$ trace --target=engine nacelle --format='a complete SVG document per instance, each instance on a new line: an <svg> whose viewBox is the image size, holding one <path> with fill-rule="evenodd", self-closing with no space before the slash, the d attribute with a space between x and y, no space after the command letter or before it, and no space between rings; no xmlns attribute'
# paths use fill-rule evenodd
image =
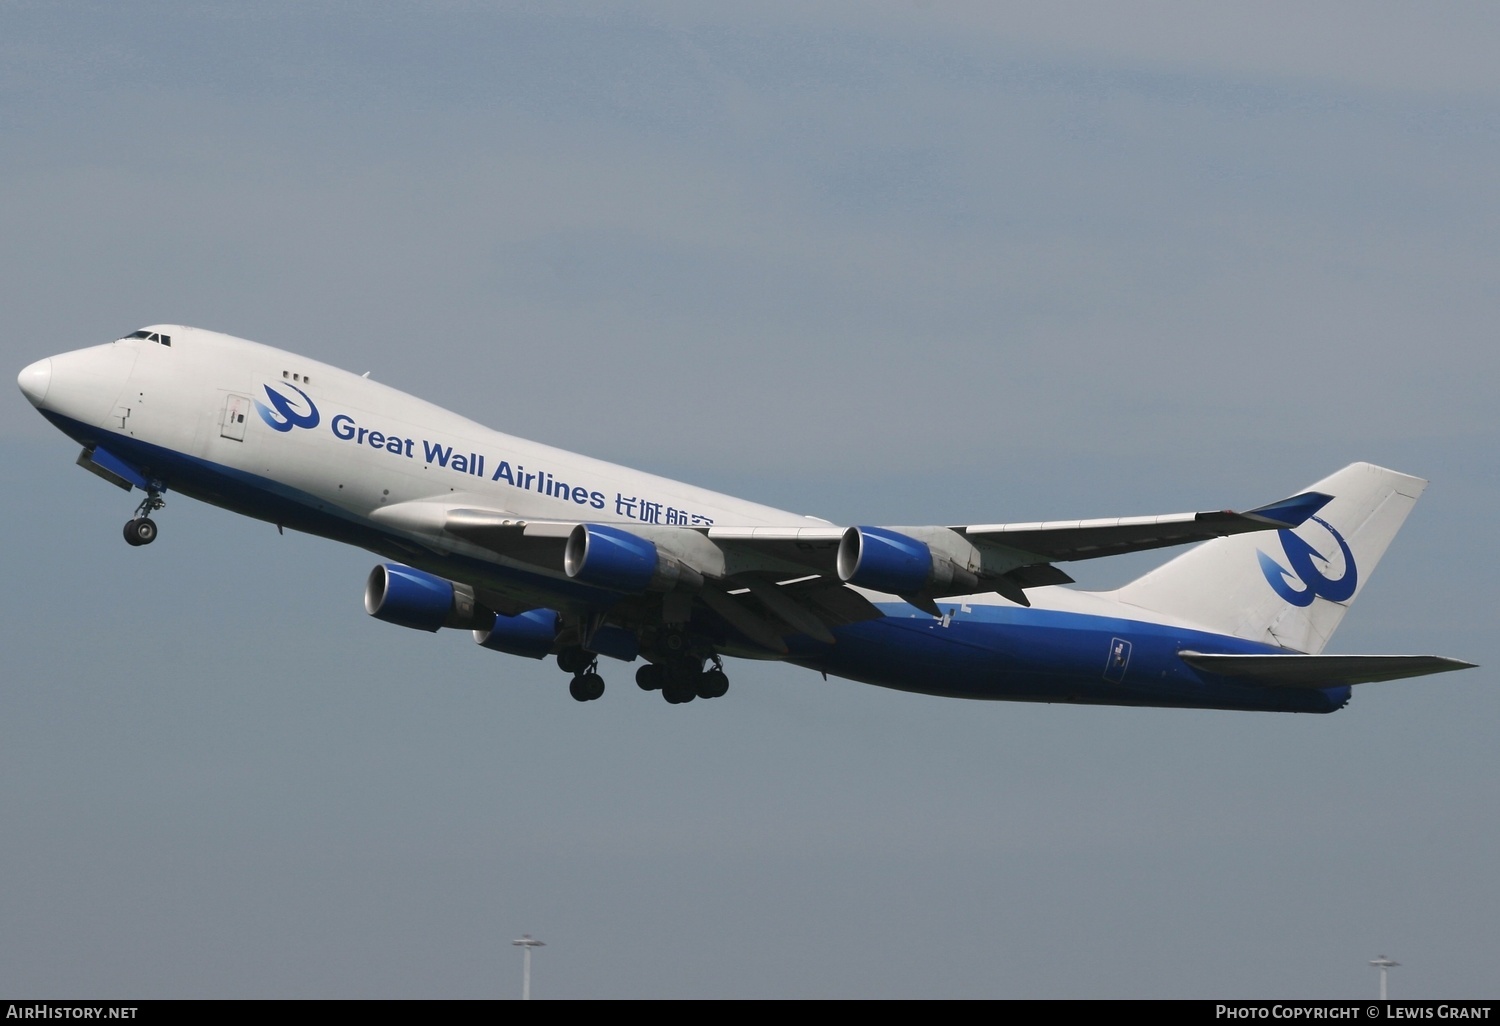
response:
<svg viewBox="0 0 1500 1026"><path fill-rule="evenodd" d="M851 527L842 536L837 553L836 567L839 578L847 583L877 591L903 596L942 595L973 591L977 585L977 577L945 555L935 555L927 543L890 529L874 527Z"/></svg>
<svg viewBox="0 0 1500 1026"><path fill-rule="evenodd" d="M473 630L474 640L484 648L535 659L542 659L552 651L558 630L559 615L554 609L533 609L515 616L496 615L492 627Z"/></svg>
<svg viewBox="0 0 1500 1026"><path fill-rule="evenodd" d="M676 559L661 556L655 543L622 529L606 525L579 524L571 531L564 552L564 570L569 577L584 583L635 594L651 591L664 592L679 584L694 588L702 586L702 576Z"/></svg>
<svg viewBox="0 0 1500 1026"><path fill-rule="evenodd" d="M893 531L874 527L851 527L844 533L839 545L836 563L837 573L844 582L891 594L902 595L920 593L932 579L934 562L928 544Z"/></svg>
<svg viewBox="0 0 1500 1026"><path fill-rule="evenodd" d="M367 580L364 600L367 613L379 619L406 627L434 632L443 627L474 628L488 625L489 613L476 604L473 589L404 565L386 564L374 567Z"/></svg>

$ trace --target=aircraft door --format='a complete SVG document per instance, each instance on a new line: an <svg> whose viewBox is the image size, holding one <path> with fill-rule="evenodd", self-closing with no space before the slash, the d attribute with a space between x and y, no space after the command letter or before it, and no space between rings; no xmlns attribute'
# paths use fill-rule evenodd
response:
<svg viewBox="0 0 1500 1026"><path fill-rule="evenodd" d="M1130 641L1116 637L1111 639L1107 661L1103 675L1105 679L1115 683L1122 683L1127 669L1132 648Z"/></svg>
<svg viewBox="0 0 1500 1026"><path fill-rule="evenodd" d="M243 442L248 415L251 409L252 401L249 397L229 392L226 397L221 420L221 437Z"/></svg>

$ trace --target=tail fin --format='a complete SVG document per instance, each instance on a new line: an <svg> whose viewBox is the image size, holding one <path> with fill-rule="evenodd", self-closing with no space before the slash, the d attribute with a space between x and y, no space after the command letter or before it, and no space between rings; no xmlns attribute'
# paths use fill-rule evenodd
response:
<svg viewBox="0 0 1500 1026"><path fill-rule="evenodd" d="M1321 511L1297 528L1225 537L1206 542L1114 592L1119 601L1219 632L1304 653L1321 653L1428 482L1366 463L1356 463L1308 488L1334 497Z"/></svg>

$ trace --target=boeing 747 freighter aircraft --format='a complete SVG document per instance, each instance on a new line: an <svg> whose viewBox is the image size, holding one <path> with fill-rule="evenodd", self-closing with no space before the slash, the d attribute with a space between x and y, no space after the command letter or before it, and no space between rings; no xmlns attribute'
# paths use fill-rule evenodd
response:
<svg viewBox="0 0 1500 1026"><path fill-rule="evenodd" d="M726 694L722 656L788 661L820 672L900 690L963 698L1327 713L1347 704L1351 685L1453 670L1473 664L1433 655L1325 655L1323 649L1425 486L1420 479L1367 464L1353 464L1290 498L1242 513L1218 511L1086 521L952 526L839 526L501 434L385 385L291 353L214 332L156 324L110 343L39 360L19 373L20 389L41 414L83 447L77 464L121 488L145 493L123 533L134 547L154 541L164 494L175 491L276 525L359 545L392 561L375 567L365 584L364 607L381 620L421 630L465 629L484 647L533 659L555 656L579 702L603 695L600 657L640 663L635 682L674 704ZM1199 545L1114 592L1077 591L1059 563L1195 542Z"/></svg>

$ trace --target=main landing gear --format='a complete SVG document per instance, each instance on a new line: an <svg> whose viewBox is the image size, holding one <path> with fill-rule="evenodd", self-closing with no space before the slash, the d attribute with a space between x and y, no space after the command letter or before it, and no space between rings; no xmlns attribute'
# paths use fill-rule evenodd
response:
<svg viewBox="0 0 1500 1026"><path fill-rule="evenodd" d="M562 650L557 657L557 664L563 671L574 675L569 685L569 692L576 701L585 702L596 700L604 694L605 682L597 672L597 657L581 648L575 647Z"/></svg>
<svg viewBox="0 0 1500 1026"><path fill-rule="evenodd" d="M140 546L149 544L155 540L158 534L157 524L149 518L151 513L164 507L165 503L158 490L152 489L136 509L136 517L127 522L123 530L125 541L132 546Z"/></svg>
<svg viewBox="0 0 1500 1026"><path fill-rule="evenodd" d="M710 655L711 668L704 669L704 658L680 654L663 661L643 665L636 671L636 682L643 691L660 691L668 704L684 704L697 698L708 699L722 697L727 693L729 682L718 655ZM569 647L558 653L556 661L560 669L573 675L569 687L569 694L580 703L596 700L603 695L606 684L597 671L597 656L580 647Z"/></svg>
<svg viewBox="0 0 1500 1026"><path fill-rule="evenodd" d="M701 670L701 662L688 658L659 663L649 663L637 669L636 678L638 686L645 691L660 690L668 704L683 704L698 698L708 699L721 697L727 693L729 682L719 657L711 656L712 669Z"/></svg>

